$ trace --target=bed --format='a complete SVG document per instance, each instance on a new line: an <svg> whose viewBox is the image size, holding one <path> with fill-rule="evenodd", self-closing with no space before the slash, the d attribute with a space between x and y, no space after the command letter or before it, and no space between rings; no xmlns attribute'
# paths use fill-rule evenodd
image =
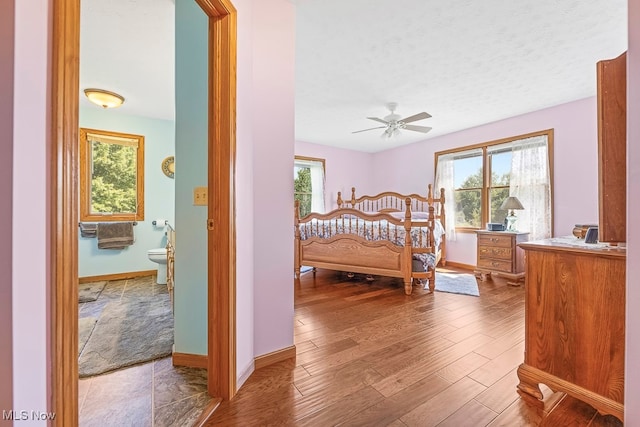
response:
<svg viewBox="0 0 640 427"><path fill-rule="evenodd" d="M294 278L299 279L301 266L305 266L372 275L403 278L405 294L410 295L414 284L426 281L431 292L435 290L435 266L446 262L446 243L443 226L445 222L444 193L443 188L438 198L433 197L432 186L428 185L427 197L415 194L405 195L393 192L386 192L373 196L357 197L353 187L351 199L345 201L338 192L338 208L328 213L311 213L301 219L299 212L299 202L295 202L294 251Z"/></svg>

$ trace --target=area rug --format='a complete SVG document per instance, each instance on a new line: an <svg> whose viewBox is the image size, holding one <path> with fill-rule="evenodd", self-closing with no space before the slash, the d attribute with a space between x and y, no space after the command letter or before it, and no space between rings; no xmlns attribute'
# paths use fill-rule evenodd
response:
<svg viewBox="0 0 640 427"><path fill-rule="evenodd" d="M80 355L86 344L94 328L98 318L92 317L78 318L78 355Z"/></svg>
<svg viewBox="0 0 640 427"><path fill-rule="evenodd" d="M157 295L152 297L137 297L122 301L112 301L106 305L91 334L79 358L79 374L80 378L100 374L114 370L171 355L173 342L173 318L170 301L168 295Z"/></svg>
<svg viewBox="0 0 640 427"><path fill-rule="evenodd" d="M448 273L436 272L435 289L436 291L460 294L475 296L479 296L479 291L476 279L474 275L462 273Z"/></svg>
<svg viewBox="0 0 640 427"><path fill-rule="evenodd" d="M98 281L100 282L95 282L79 284L79 303L89 302L96 301L105 287L107 282L105 281Z"/></svg>

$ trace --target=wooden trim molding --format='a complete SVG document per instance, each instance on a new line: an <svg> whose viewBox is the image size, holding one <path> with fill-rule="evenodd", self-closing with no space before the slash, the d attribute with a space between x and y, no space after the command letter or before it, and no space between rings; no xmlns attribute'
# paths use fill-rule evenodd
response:
<svg viewBox="0 0 640 427"><path fill-rule="evenodd" d="M447 260L447 267L452 267L459 268L472 271L478 268L474 265L466 264Z"/></svg>
<svg viewBox="0 0 640 427"><path fill-rule="evenodd" d="M57 414L53 426L78 426L78 392L77 333L70 333L78 330L78 313L77 309L78 293L78 225L78 115L79 91L80 0L52 0L52 29L53 37L51 63L51 137L50 221L51 273L50 315L51 341L50 353L51 362L50 407Z"/></svg>
<svg viewBox="0 0 640 427"><path fill-rule="evenodd" d="M118 273L101 275L91 276L85 276L78 279L79 283L88 283L98 281L105 281L120 280L129 279L148 276L156 274L157 270L148 270L133 272Z"/></svg>
<svg viewBox="0 0 640 427"><path fill-rule="evenodd" d="M207 355L203 355L184 353L174 352L172 355L172 362L173 366L181 366L195 368L208 368L208 359Z"/></svg>
<svg viewBox="0 0 640 427"><path fill-rule="evenodd" d="M256 370L260 369L267 366L289 359L293 358L295 361L296 355L296 349L295 345L289 347L272 352L261 356L255 357L254 362L254 366Z"/></svg>
<svg viewBox="0 0 640 427"><path fill-rule="evenodd" d="M237 47L237 20L236 11L230 0L195 0L209 17L209 73L208 188L208 290L208 364L209 376L208 391L210 395L227 399L232 399L236 392L236 314L235 310L236 274L235 186L236 126L236 77Z"/></svg>
<svg viewBox="0 0 640 427"><path fill-rule="evenodd" d="M77 334L69 331L77 331L78 265L78 183L79 175L78 138L80 18L80 0L52 0L52 23L51 92L48 96L51 103L51 142L50 233L51 272L50 317L51 327L50 344L51 374L49 386L50 410L57 413L53 426L78 426L78 393ZM208 390L210 395L230 399L236 392L235 311L235 200L236 50L237 38L235 9L229 0L197 0L209 18L209 109L209 217L215 225L209 232L208 315Z"/></svg>
<svg viewBox="0 0 640 427"><path fill-rule="evenodd" d="M213 415L216 409L221 405L222 399L216 398L211 401L205 408L199 417L193 422L193 427L203 427L209 425L208 421Z"/></svg>

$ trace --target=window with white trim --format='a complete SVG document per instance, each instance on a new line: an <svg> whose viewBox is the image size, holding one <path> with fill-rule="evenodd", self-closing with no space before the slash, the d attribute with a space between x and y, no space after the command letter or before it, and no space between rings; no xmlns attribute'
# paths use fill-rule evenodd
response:
<svg viewBox="0 0 640 427"><path fill-rule="evenodd" d="M295 156L294 165L294 199L300 201L300 217L304 216L312 212L319 212L323 213L325 210L324 182L325 184L325 159Z"/></svg>

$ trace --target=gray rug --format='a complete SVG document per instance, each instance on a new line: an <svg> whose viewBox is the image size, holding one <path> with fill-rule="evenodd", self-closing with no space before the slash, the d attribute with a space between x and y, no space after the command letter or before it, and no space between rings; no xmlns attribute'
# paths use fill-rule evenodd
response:
<svg viewBox="0 0 640 427"><path fill-rule="evenodd" d="M448 273L436 272L435 290L437 291L475 296L479 296L479 291L476 278L473 274L459 273Z"/></svg>
<svg viewBox="0 0 640 427"><path fill-rule="evenodd" d="M170 355L172 351L173 339L173 316L168 295L157 295L152 297L137 297L124 301L114 301L107 304L104 309L79 358L79 374L80 378L99 374Z"/></svg>
<svg viewBox="0 0 640 427"><path fill-rule="evenodd" d="M85 317L78 319L78 354L79 356L82 352L94 328L97 321L96 317Z"/></svg>
<svg viewBox="0 0 640 427"><path fill-rule="evenodd" d="M100 282L95 282L79 284L79 303L89 302L97 300L106 285L107 281L98 281Z"/></svg>

